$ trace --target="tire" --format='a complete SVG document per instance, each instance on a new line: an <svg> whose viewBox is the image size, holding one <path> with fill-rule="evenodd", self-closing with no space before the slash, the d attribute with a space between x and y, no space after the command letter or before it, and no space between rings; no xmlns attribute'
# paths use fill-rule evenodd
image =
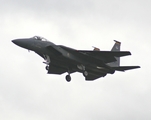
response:
<svg viewBox="0 0 151 120"><path fill-rule="evenodd" d="M49 66L46 66L46 70L49 70Z"/></svg>
<svg viewBox="0 0 151 120"><path fill-rule="evenodd" d="M70 75L66 75L66 81L69 82L71 81L71 76Z"/></svg>

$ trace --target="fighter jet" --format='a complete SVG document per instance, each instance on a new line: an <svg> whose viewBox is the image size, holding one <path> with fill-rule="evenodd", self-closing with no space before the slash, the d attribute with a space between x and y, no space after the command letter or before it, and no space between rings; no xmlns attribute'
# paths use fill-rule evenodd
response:
<svg viewBox="0 0 151 120"><path fill-rule="evenodd" d="M44 59L44 63L46 64L46 69L49 75L50 74L62 74L67 72L66 78L67 82L71 82L71 78L70 74L75 72L79 72L82 73L85 78L85 80L90 81L106 76L108 74L112 74L116 71L124 71L132 69L140 68L140 66L120 66L120 57L126 56L132 54L128 51L120 51L121 42L115 40L114 39L115 43L111 51L100 51L100 49L95 47L94 48L93 50L78 50L61 45L56 45L53 43L42 37L36 36L29 38L24 38L12 40L12 42L21 47L29 50L33 51L39 55Z"/></svg>

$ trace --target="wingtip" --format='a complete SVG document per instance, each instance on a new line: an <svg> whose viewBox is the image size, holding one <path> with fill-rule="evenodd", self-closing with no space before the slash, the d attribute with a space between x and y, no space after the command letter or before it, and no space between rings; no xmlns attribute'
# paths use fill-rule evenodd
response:
<svg viewBox="0 0 151 120"><path fill-rule="evenodd" d="M134 69L141 68L140 66L134 66Z"/></svg>
<svg viewBox="0 0 151 120"><path fill-rule="evenodd" d="M130 51L129 54L130 55L132 55Z"/></svg>
<svg viewBox="0 0 151 120"><path fill-rule="evenodd" d="M139 66L137 66L137 68L142 68Z"/></svg>
<svg viewBox="0 0 151 120"><path fill-rule="evenodd" d="M127 53L127 55L132 55L130 51L125 51ZM121 51L122 52L122 51ZM124 51L123 52L124 52Z"/></svg>

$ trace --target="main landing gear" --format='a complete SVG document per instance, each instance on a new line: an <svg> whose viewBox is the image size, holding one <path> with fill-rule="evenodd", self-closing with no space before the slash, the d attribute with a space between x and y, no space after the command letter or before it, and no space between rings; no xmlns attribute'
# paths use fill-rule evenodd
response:
<svg viewBox="0 0 151 120"><path fill-rule="evenodd" d="M71 81L71 76L70 75L66 75L66 81L69 82Z"/></svg>
<svg viewBox="0 0 151 120"><path fill-rule="evenodd" d="M71 77L69 73L67 76L66 74L66 78L65 76L67 82L70 82L71 81ZM88 76L88 72L87 71L83 71L83 76L86 77Z"/></svg>
<svg viewBox="0 0 151 120"><path fill-rule="evenodd" d="M88 72L87 71L83 71L83 76L86 77L88 76Z"/></svg>
<svg viewBox="0 0 151 120"><path fill-rule="evenodd" d="M87 77L88 76L88 72L86 71L85 66L81 64L82 65L77 65L77 68L82 72L84 77Z"/></svg>

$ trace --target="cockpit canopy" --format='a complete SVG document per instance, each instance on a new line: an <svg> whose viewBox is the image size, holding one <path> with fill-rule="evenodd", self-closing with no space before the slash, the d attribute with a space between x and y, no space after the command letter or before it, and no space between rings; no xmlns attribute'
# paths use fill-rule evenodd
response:
<svg viewBox="0 0 151 120"><path fill-rule="evenodd" d="M40 41L48 41L48 40L42 37L38 36L33 36L35 37L31 37L33 38Z"/></svg>

